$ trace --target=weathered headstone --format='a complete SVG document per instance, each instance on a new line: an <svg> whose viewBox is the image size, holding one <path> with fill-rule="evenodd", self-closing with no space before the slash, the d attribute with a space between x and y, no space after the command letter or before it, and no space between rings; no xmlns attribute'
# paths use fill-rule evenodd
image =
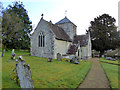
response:
<svg viewBox="0 0 120 90"><path fill-rule="evenodd" d="M80 64L79 58L76 56L72 59L74 59L74 63L76 64Z"/></svg>
<svg viewBox="0 0 120 90"><path fill-rule="evenodd" d="M104 55L102 55L102 58L104 58Z"/></svg>
<svg viewBox="0 0 120 90"><path fill-rule="evenodd" d="M11 59L15 59L15 55L14 50L13 48L12 53Z"/></svg>
<svg viewBox="0 0 120 90"><path fill-rule="evenodd" d="M48 58L48 62L52 62L52 58Z"/></svg>
<svg viewBox="0 0 120 90"><path fill-rule="evenodd" d="M57 53L57 60L61 61L61 54L59 53Z"/></svg>
<svg viewBox="0 0 120 90"><path fill-rule="evenodd" d="M70 62L76 64L80 64L79 58L76 56L70 60Z"/></svg>
<svg viewBox="0 0 120 90"><path fill-rule="evenodd" d="M28 64L25 64L25 60L22 59L22 56L18 57L18 60L15 61L17 61L16 68L19 80L21 88L34 88L33 80L32 79L31 72L30 68Z"/></svg>
<svg viewBox="0 0 120 90"><path fill-rule="evenodd" d="M3 57L5 52L5 48L2 53L1 57Z"/></svg>

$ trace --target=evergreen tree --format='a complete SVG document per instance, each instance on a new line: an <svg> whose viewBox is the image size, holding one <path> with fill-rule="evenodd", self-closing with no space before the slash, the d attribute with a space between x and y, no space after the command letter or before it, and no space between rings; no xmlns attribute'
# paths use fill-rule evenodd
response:
<svg viewBox="0 0 120 90"><path fill-rule="evenodd" d="M117 28L115 24L116 20L112 17L107 14L104 14L96 18L93 19L95 20L90 22L91 25L87 31L87 32L89 31L91 35L92 44L92 48L98 51L100 51L100 57L104 52L105 50L114 49L118 47L118 35Z"/></svg>
<svg viewBox="0 0 120 90"><path fill-rule="evenodd" d="M23 49L28 49L30 46L30 33L32 30L31 22L28 15L27 16L27 12L22 2L17 2L17 1L13 3L13 6L9 5L5 10L3 10L2 31L2 37L4 38L2 38L4 46L6 46L8 48Z"/></svg>

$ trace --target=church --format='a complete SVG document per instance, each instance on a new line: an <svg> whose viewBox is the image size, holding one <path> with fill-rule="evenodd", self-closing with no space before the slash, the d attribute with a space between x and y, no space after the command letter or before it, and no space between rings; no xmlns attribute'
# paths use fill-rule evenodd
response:
<svg viewBox="0 0 120 90"><path fill-rule="evenodd" d="M51 21L49 22L43 19L43 16L40 20L37 26L31 36L31 55L34 56L49 58L57 59L57 55L58 53L62 55L65 59L65 57L69 57L69 59L71 55L73 55L77 56L81 59L90 58L91 56L91 42L90 35L89 33L85 35L77 35L76 32L77 26L72 22L65 16L65 18L61 19L61 20L54 24Z"/></svg>

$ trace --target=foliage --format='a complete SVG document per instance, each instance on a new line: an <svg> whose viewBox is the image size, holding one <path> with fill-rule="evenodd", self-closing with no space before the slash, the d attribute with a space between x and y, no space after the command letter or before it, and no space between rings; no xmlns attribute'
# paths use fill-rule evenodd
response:
<svg viewBox="0 0 120 90"><path fill-rule="evenodd" d="M16 81L16 82L20 87L20 83L16 70L16 68L14 69L13 70L10 74L10 78L15 81Z"/></svg>
<svg viewBox="0 0 120 90"><path fill-rule="evenodd" d="M120 72L118 72L118 67L120 67L120 66L116 65L109 64L105 63L101 63L102 67L103 67L108 78L110 83L110 86L113 88L111 89L118 88L118 76Z"/></svg>
<svg viewBox="0 0 120 90"><path fill-rule="evenodd" d="M102 14L102 15L96 18L93 19L95 20L90 22L91 25L87 31L88 32L90 32L92 43L92 48L98 51L100 51L100 57L104 52L105 50L114 49L119 46L118 43L119 39L118 41L118 35L117 28L115 24L116 20L112 17L107 14Z"/></svg>
<svg viewBox="0 0 120 90"><path fill-rule="evenodd" d="M2 43L1 45L2 41L1 43L2 39L2 13L1 15L2 11L2 3L0 1L0 49L1 47Z"/></svg>
<svg viewBox="0 0 120 90"><path fill-rule="evenodd" d="M60 60L65 61L69 61L71 60L67 58L63 58Z"/></svg>
<svg viewBox="0 0 120 90"><path fill-rule="evenodd" d="M85 76L89 70L92 64L90 61L84 62L84 61L79 64L80 65L73 64L69 62L63 62L65 61L59 62L58 60L54 59L53 58L52 62L47 62L47 58L43 58L32 56L28 56L27 57L28 53L27 51L17 51L15 50L16 55L16 59L19 55L22 55L25 60L27 64L29 64L31 70L33 82L34 82L35 88L75 88L84 80ZM2 60L2 80L3 78L2 82L3 88L20 88L16 83L16 82L10 79L10 75L13 69L15 68L16 64L15 60L10 60L11 54L11 50L10 52L9 50L5 52L5 55Z"/></svg>
<svg viewBox="0 0 120 90"><path fill-rule="evenodd" d="M110 60L107 60L103 58L100 58L100 61L103 62L107 63L112 64L120 65L120 61L118 60L114 61Z"/></svg>
<svg viewBox="0 0 120 90"><path fill-rule="evenodd" d="M6 48L12 48L19 49L23 48L21 49L26 49L30 47L30 31L32 30L31 21L29 19L29 15L28 17L27 12L22 2L16 2L18 1L14 2L13 6L9 5L7 8L3 10L2 15L3 13L2 18L3 16L2 23L2 34L3 44L4 44Z"/></svg>

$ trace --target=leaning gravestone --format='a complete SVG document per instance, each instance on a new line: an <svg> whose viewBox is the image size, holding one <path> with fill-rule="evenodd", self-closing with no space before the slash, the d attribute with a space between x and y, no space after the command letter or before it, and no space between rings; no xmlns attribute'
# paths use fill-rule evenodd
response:
<svg viewBox="0 0 120 90"><path fill-rule="evenodd" d="M34 88L33 79L32 81L31 71L29 65L25 64L25 60L22 59L22 56L20 56L19 55L18 60L15 61L17 61L16 68L19 80L21 88Z"/></svg>
<svg viewBox="0 0 120 90"><path fill-rule="evenodd" d="M2 53L1 57L3 57L5 52L5 48Z"/></svg>
<svg viewBox="0 0 120 90"><path fill-rule="evenodd" d="M57 60L61 61L61 54L59 53L57 53Z"/></svg>
<svg viewBox="0 0 120 90"><path fill-rule="evenodd" d="M11 59L15 59L15 55L14 50L13 48L12 53Z"/></svg>

